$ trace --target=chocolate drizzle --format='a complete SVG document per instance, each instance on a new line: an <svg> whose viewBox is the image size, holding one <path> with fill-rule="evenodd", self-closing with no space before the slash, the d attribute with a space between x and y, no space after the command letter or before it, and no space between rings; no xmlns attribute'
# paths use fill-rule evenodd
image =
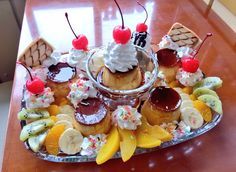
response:
<svg viewBox="0 0 236 172"><path fill-rule="evenodd" d="M57 65L52 65L49 67L49 71L47 77L50 80L57 83L61 83L66 82L74 78L76 74L76 69L75 67L71 67L69 64L60 62L61 63L55 64Z"/></svg>
<svg viewBox="0 0 236 172"><path fill-rule="evenodd" d="M76 109L76 112L75 117L78 122L84 125L92 125L100 123L105 117L107 113L107 110L105 104L97 98L89 98L85 100L84 99L83 103L80 103Z"/></svg>
<svg viewBox="0 0 236 172"><path fill-rule="evenodd" d="M150 97L149 100L154 107L162 111L168 112L170 111L174 111L180 107L181 103L181 98L179 94L173 89L168 87L161 86L156 88L150 93Z"/></svg>
<svg viewBox="0 0 236 172"><path fill-rule="evenodd" d="M159 64L164 66L167 67L172 67L176 65L178 63L177 52L174 50L166 48L162 49L161 49L156 52L158 61Z"/></svg>

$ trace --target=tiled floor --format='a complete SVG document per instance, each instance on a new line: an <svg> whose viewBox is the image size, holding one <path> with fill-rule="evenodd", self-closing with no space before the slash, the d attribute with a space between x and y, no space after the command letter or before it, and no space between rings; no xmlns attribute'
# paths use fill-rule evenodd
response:
<svg viewBox="0 0 236 172"><path fill-rule="evenodd" d="M0 84L0 120L1 118L0 123L0 165L2 161L3 150L3 146L5 139L6 131L6 127L8 114L10 98L12 85L12 81L8 82L7 82Z"/></svg>

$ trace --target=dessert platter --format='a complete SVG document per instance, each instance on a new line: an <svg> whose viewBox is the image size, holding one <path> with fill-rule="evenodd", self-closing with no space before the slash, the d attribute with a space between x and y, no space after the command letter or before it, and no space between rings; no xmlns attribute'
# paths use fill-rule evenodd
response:
<svg viewBox="0 0 236 172"><path fill-rule="evenodd" d="M146 9L142 4L138 3L146 12L145 22L137 24L136 29L132 34L130 29L124 25L124 19L119 4L114 0L121 14L122 24L113 29L113 41L106 46L88 48L88 38L82 34L77 35L73 30L67 13L64 14L75 37L72 42L73 48L66 53L57 52L48 42L41 38L34 41L18 58L17 64L27 69L26 80L22 94L22 107L17 116L21 124L20 140L25 143L26 148L33 152L37 157L48 161L61 162L85 162L94 161L98 164L102 164L113 158L120 158L125 162L135 155L169 147L194 138L210 130L220 122L223 114L221 101L215 90L222 86L222 81L219 77L207 76L200 70L197 55L202 45L212 34L208 33L203 40L194 32L180 23L174 23L167 34L161 40L156 49L151 44L151 36L147 31L148 27L145 23L148 16Z"/></svg>

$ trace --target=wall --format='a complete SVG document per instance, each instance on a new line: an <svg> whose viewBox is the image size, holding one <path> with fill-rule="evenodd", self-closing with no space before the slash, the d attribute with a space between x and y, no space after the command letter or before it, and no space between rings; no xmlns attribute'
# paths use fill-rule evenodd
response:
<svg viewBox="0 0 236 172"><path fill-rule="evenodd" d="M14 73L15 63L16 59L19 40L20 34L20 30L22 19L25 0L0 0L0 83L3 82L8 81L13 79Z"/></svg>

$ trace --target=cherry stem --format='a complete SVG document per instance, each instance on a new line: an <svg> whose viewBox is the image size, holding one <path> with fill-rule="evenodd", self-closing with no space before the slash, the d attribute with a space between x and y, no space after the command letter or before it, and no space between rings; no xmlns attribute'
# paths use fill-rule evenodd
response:
<svg viewBox="0 0 236 172"><path fill-rule="evenodd" d="M66 18L71 30L76 38L77 40L78 38L73 29L71 25L69 20L68 13L66 11L65 16Z"/></svg>
<svg viewBox="0 0 236 172"><path fill-rule="evenodd" d="M33 80L33 78L31 73L27 66L21 62L17 61L16 63L22 65L28 72L30 76L31 80L32 82Z"/></svg>
<svg viewBox="0 0 236 172"><path fill-rule="evenodd" d="M139 5L144 9L146 14L146 18L144 22L144 24L145 24L148 18L148 13L145 7L144 8L144 4L143 6L139 1L136 1L138 4Z"/></svg>
<svg viewBox="0 0 236 172"><path fill-rule="evenodd" d="M122 29L124 29L124 21L122 12L120 7L116 0L113 1L116 3L116 4L119 10L121 16L122 22Z"/></svg>
<svg viewBox="0 0 236 172"><path fill-rule="evenodd" d="M198 53L204 43L207 39L207 38L212 36L212 33L207 33L205 37L197 50L193 57L194 58Z"/></svg>

